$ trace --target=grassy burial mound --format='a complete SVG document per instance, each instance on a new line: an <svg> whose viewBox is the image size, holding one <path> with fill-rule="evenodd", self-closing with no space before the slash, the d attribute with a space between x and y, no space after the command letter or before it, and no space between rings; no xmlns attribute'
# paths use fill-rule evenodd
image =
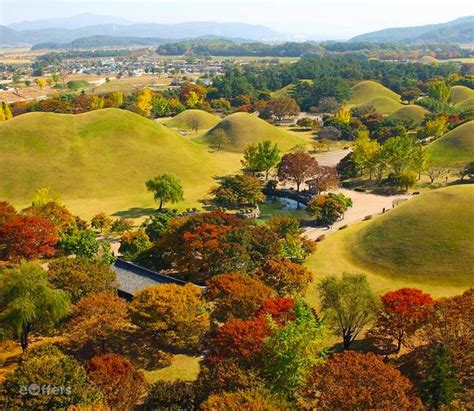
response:
<svg viewBox="0 0 474 411"><path fill-rule="evenodd" d="M357 263L370 269L374 269L388 276L427 283L471 286L474 280L474 225L469 223L474 221L474 186L465 185L445 188L423 194L416 198L400 205L386 214L375 219L357 231L350 241L351 254Z"/></svg>
<svg viewBox="0 0 474 411"><path fill-rule="evenodd" d="M271 97L276 98L286 96L291 96L293 90L296 84L297 83L291 83L287 85L278 90L271 93ZM303 80L298 80L306 83L311 84L315 81L311 79L301 79Z"/></svg>
<svg viewBox="0 0 474 411"><path fill-rule="evenodd" d="M445 166L454 165L462 163L474 161L474 121L470 121L452 130L428 146L428 152L432 160L433 164L440 166Z"/></svg>
<svg viewBox="0 0 474 411"><path fill-rule="evenodd" d="M426 64L434 64L439 63L439 60L432 56L425 55L425 56L420 57L418 60L419 63Z"/></svg>
<svg viewBox="0 0 474 411"><path fill-rule="evenodd" d="M459 85L451 87L450 101L456 105L460 104L466 100L474 98L474 90L468 87Z"/></svg>
<svg viewBox="0 0 474 411"><path fill-rule="evenodd" d="M420 124L423 120L425 116L429 111L422 107L417 105L409 105L407 106L403 106L391 114L390 114L389 118L392 119L405 121L409 121L415 125Z"/></svg>
<svg viewBox="0 0 474 411"><path fill-rule="evenodd" d="M93 211L117 211L116 207L135 206L144 201L149 206L153 204L152 197L145 189L145 181L163 172L175 173L182 181L186 199L188 204L204 196L213 182L212 176L225 173L238 168L238 160L211 155L203 146L186 139L166 127L133 113L117 109L105 109L78 115L69 115L49 113L31 113L22 115L6 122L0 126L0 197L21 205L26 204L39 187L52 187L75 212L87 212L86 203Z"/></svg>
<svg viewBox="0 0 474 411"><path fill-rule="evenodd" d="M404 107L402 105L402 104L389 97L381 96L383 97L377 97L368 101L368 102L359 106L366 109L373 108L379 113L383 115L390 115Z"/></svg>
<svg viewBox="0 0 474 411"><path fill-rule="evenodd" d="M469 98L460 102L461 103L456 104L456 107L463 109L465 109L474 108L474 97L470 97L472 98Z"/></svg>
<svg viewBox="0 0 474 411"><path fill-rule="evenodd" d="M192 130L199 129L197 130L209 129L216 125L220 121L220 117L204 111L202 110L186 110L165 123L169 127L187 130Z"/></svg>
<svg viewBox="0 0 474 411"><path fill-rule="evenodd" d="M203 136L203 140L208 143L212 142L212 137L221 130L224 132L226 138L222 148L227 151L238 152L242 152L245 146L250 143L257 143L264 140L270 140L277 143L282 151L288 151L298 145L305 145L309 142L306 138L296 134L274 126L252 114L239 112L231 115L225 118Z"/></svg>
<svg viewBox="0 0 474 411"><path fill-rule="evenodd" d="M366 80L368 81L362 81L358 83L352 87L352 96L348 102L349 106L358 106L363 105L377 98L383 97L388 98L396 102L400 102L400 96L396 93L379 83L374 81Z"/></svg>

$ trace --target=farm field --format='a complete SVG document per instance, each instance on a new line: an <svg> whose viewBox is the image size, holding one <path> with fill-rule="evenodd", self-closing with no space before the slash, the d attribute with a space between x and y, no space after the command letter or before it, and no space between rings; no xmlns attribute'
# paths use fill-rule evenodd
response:
<svg viewBox="0 0 474 411"><path fill-rule="evenodd" d="M94 87L88 90L91 93L107 93L117 91L121 91L126 94L132 93L140 90L146 87L155 88L168 88L173 79L167 76L151 75L144 75L142 76L134 77L124 76L119 79L112 79L108 82L104 83L97 87Z"/></svg>

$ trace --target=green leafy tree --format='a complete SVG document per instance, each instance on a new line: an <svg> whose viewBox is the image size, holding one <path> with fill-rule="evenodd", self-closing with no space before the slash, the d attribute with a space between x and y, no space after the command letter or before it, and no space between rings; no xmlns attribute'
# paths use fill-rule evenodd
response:
<svg viewBox="0 0 474 411"><path fill-rule="evenodd" d="M97 214L92 218L91 223L92 228L99 230L101 233L105 229L109 228L110 227L112 223L112 219L105 213L101 212Z"/></svg>
<svg viewBox="0 0 474 411"><path fill-rule="evenodd" d="M423 383L423 389L422 396L426 404L434 410L439 410L444 406L449 406L456 397L460 390L460 386L454 369L450 362L450 353L448 348L442 345L438 345L433 348L431 355L430 362L426 370L426 377Z"/></svg>
<svg viewBox="0 0 474 411"><path fill-rule="evenodd" d="M55 193L50 187L44 187L36 190L36 191L32 200L32 207L41 207L46 205L52 202L57 204L60 206L64 206L60 199L59 194Z"/></svg>
<svg viewBox="0 0 474 411"><path fill-rule="evenodd" d="M449 85L443 80L439 80L439 81L432 82L429 86L429 96L446 104L449 100L451 92Z"/></svg>
<svg viewBox="0 0 474 411"><path fill-rule="evenodd" d="M209 143L211 147L217 151L220 151L221 147L230 141L227 135L224 130L220 129L215 129L209 136Z"/></svg>
<svg viewBox="0 0 474 411"><path fill-rule="evenodd" d="M4 271L0 276L1 291L0 298L0 318L1 334L5 337L13 337L19 339L22 350L27 350L29 343L29 336L31 332L45 330L55 325L68 314L70 306L69 298L64 291L53 289L49 283L47 273L38 265L22 262L18 268Z"/></svg>
<svg viewBox="0 0 474 411"><path fill-rule="evenodd" d="M141 226L145 228L145 233L149 236L150 241L155 242L159 240L166 231L168 224L171 219L175 217L175 213L170 211L166 212L162 212L151 215L147 221Z"/></svg>
<svg viewBox="0 0 474 411"><path fill-rule="evenodd" d="M81 230L73 228L74 229L69 229L60 237L59 246L64 255L74 255L78 257L92 258L96 257L100 249L100 242L96 238L95 233L90 229Z"/></svg>
<svg viewBox="0 0 474 411"><path fill-rule="evenodd" d="M178 177L172 174L164 173L146 182L146 187L148 191L152 192L156 201L159 201L159 210L161 210L164 202L176 203L183 200L183 191L181 183Z"/></svg>
<svg viewBox="0 0 474 411"><path fill-rule="evenodd" d="M341 279L331 276L327 277L320 282L318 287L322 311L327 317L335 331L342 336L345 349L349 348L352 343L357 337L364 327L374 319L376 315L378 303L378 297L371 291L367 278L363 275L353 275L345 273Z"/></svg>
<svg viewBox="0 0 474 411"><path fill-rule="evenodd" d="M56 347L51 344L44 344L28 352L13 373L6 378L4 385L6 392L6 403L2 405L7 409L66 409L70 406L91 406L101 404L103 397L101 392L89 379L82 365L72 357L64 354ZM53 389L60 389L62 392L54 392Z"/></svg>
<svg viewBox="0 0 474 411"><path fill-rule="evenodd" d="M269 140L264 140L256 145L252 144L247 146L244 150L244 159L242 163L244 167L253 171L261 172L265 172L265 179L268 180L269 174L272 169L277 166L281 158L281 153L278 147L277 143L273 143Z"/></svg>
<svg viewBox="0 0 474 411"><path fill-rule="evenodd" d="M111 231L116 233L120 233L121 234L127 231L130 231L133 227L133 221L129 219L122 217L120 217L113 222L111 226Z"/></svg>
<svg viewBox="0 0 474 411"><path fill-rule="evenodd" d="M375 172L378 159L381 151L381 147L379 143L370 139L370 135L368 131L363 131L358 133L352 152L352 159L355 166L359 173L364 174L368 173L371 180Z"/></svg>
<svg viewBox="0 0 474 411"><path fill-rule="evenodd" d="M287 323L283 329L275 320L268 319L272 331L270 336L264 340L264 373L275 391L282 393L286 396L291 398L297 389L303 385L312 366L323 358L322 344L325 334L325 328L323 322L316 319L310 307L298 299L295 303L294 310L294 320Z"/></svg>
<svg viewBox="0 0 474 411"><path fill-rule="evenodd" d="M145 231L141 228L137 230L132 232L125 232L122 236L120 242L120 246L119 251L124 259L132 261L134 260L141 254L150 248L152 245Z"/></svg>
<svg viewBox="0 0 474 411"><path fill-rule="evenodd" d="M218 178L219 185L211 190L210 194L214 195L214 203L225 208L234 209L242 207L242 206L255 205L265 200L265 196L262 192L263 186L263 182L252 176L244 174L238 174L238 175L219 177Z"/></svg>

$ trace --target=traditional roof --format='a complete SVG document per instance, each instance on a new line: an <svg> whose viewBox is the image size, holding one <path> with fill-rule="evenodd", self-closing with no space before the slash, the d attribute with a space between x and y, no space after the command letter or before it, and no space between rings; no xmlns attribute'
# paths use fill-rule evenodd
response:
<svg viewBox="0 0 474 411"><path fill-rule="evenodd" d="M172 284L183 285L187 284L185 281L179 280L169 276L163 275L130 262L119 259L116 259L111 268L117 273L118 287L119 295L128 300L132 299L134 293L138 292L145 288L162 284Z"/></svg>

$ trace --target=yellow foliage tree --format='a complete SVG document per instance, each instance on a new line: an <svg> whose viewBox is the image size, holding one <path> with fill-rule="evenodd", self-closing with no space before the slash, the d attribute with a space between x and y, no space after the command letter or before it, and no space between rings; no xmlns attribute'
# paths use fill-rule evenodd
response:
<svg viewBox="0 0 474 411"><path fill-rule="evenodd" d="M337 113L335 115L336 120L337 120L343 123L349 124L351 120L351 114L350 110L344 109L346 108L341 107Z"/></svg>
<svg viewBox="0 0 474 411"><path fill-rule="evenodd" d="M46 83L46 80L43 78L37 78L36 80L35 78L35 83L38 85L41 90L45 87Z"/></svg>
<svg viewBox="0 0 474 411"><path fill-rule="evenodd" d="M152 105L153 94L151 90L146 88L144 89L138 93L135 103L135 105L137 109L140 114L146 117L150 116Z"/></svg>
<svg viewBox="0 0 474 411"><path fill-rule="evenodd" d="M6 121L5 117L4 111L2 105L0 105L0 124Z"/></svg>
<svg viewBox="0 0 474 411"><path fill-rule="evenodd" d="M9 120L9 119L13 118L13 115L8 104L9 103L3 102L2 105L3 112L4 114L5 120Z"/></svg>
<svg viewBox="0 0 474 411"><path fill-rule="evenodd" d="M135 294L132 303L128 306L132 322L161 345L167 347L180 350L194 348L209 330L210 323L207 303L202 299L202 291L197 286L191 285L162 284L157 286L149 287Z"/></svg>

